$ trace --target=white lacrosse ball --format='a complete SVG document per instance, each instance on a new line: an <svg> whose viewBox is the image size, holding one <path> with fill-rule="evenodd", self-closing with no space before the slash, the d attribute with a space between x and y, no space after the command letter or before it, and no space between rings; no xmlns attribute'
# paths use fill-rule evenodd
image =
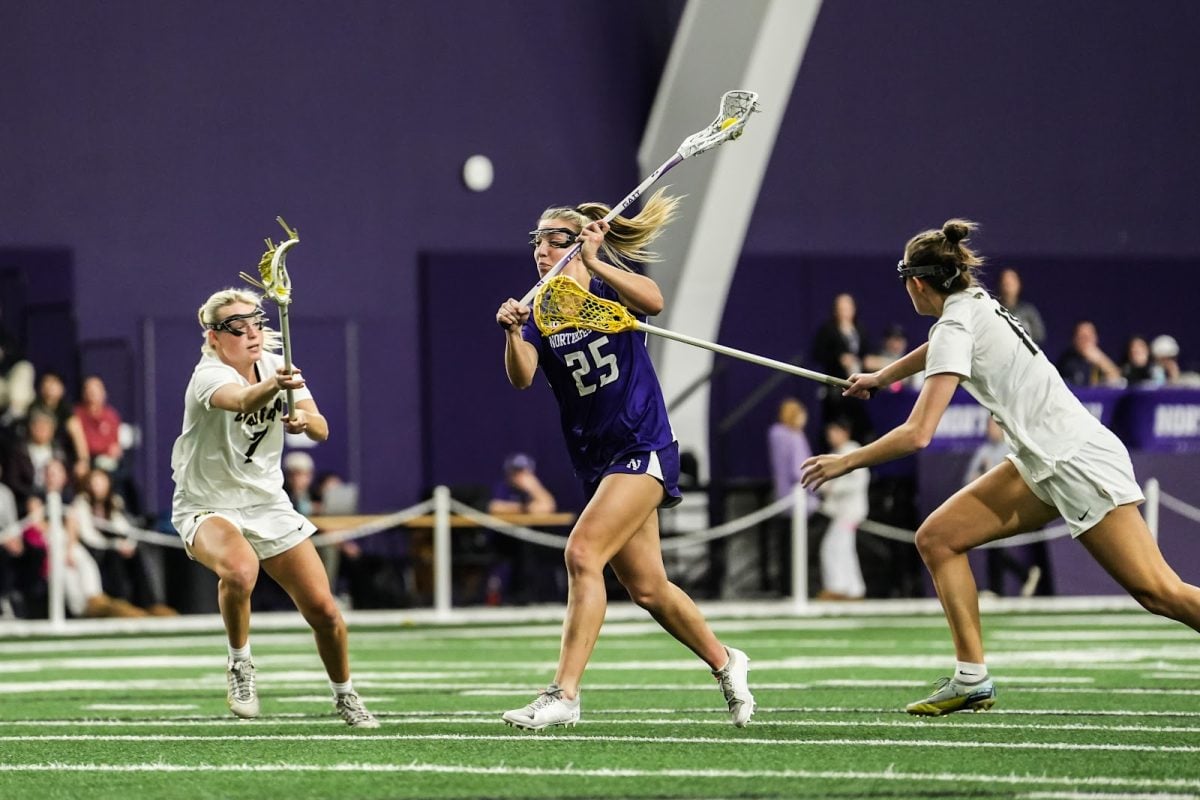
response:
<svg viewBox="0 0 1200 800"><path fill-rule="evenodd" d="M471 156L464 162L462 170L462 179L467 188L476 192L482 192L488 190L493 183L494 175L493 165L490 159L484 155L477 154Z"/></svg>

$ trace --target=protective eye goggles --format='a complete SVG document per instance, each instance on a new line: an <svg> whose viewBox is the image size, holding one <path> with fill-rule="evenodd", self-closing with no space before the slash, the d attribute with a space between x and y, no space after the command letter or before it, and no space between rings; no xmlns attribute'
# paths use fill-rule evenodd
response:
<svg viewBox="0 0 1200 800"><path fill-rule="evenodd" d="M531 247L536 248L544 241L551 247L557 249L564 249L571 246L577 242L579 236L575 231L565 228L544 228L529 232L529 243Z"/></svg>
<svg viewBox="0 0 1200 800"><path fill-rule="evenodd" d="M936 282L940 280L942 288L949 289L961 273L961 269L956 266L951 266L943 264L909 265L902 259L898 262L897 269L898 277L902 284L906 282L908 278L924 278L931 279Z"/></svg>
<svg viewBox="0 0 1200 800"><path fill-rule="evenodd" d="M238 337L245 336L252 326L259 331L263 330L267 321L265 314L261 309L248 314L233 315L214 323L207 324L205 327L210 330L226 332Z"/></svg>

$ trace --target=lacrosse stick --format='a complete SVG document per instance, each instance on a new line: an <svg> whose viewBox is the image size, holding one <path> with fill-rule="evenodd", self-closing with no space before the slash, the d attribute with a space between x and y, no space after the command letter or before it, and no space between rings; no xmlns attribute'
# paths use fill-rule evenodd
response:
<svg viewBox="0 0 1200 800"><path fill-rule="evenodd" d="M286 254L291 247L299 243L298 232L288 226L281 216L277 220L289 237L276 245L269 237L264 240L267 246L267 250L260 259L258 270L261 280L243 272L238 273L243 280L264 292L264 297L273 300L279 307L285 369L290 375L292 368L290 333L288 312L291 301L291 283L286 264ZM286 394L289 415L294 414L295 407L292 389L287 389Z"/></svg>
<svg viewBox="0 0 1200 800"><path fill-rule="evenodd" d="M718 116L705 128L687 137L681 144L675 153L611 210L602 220L606 223L610 222L639 198L647 189L667 172L688 157L705 152L727 141L740 138L750 114L758 110L757 93L743 90L733 90L725 93L722 97ZM561 271L569 261L580 252L583 243L577 243L521 298L520 305L528 305L543 285Z"/></svg>
<svg viewBox="0 0 1200 800"><path fill-rule="evenodd" d="M549 335L566 328L582 328L611 333L642 331L826 384L844 389L851 385L849 381L806 369L801 367L692 337L638 321L622 304L593 295L569 276L558 276L545 283L534 300L533 311L536 324L542 335Z"/></svg>

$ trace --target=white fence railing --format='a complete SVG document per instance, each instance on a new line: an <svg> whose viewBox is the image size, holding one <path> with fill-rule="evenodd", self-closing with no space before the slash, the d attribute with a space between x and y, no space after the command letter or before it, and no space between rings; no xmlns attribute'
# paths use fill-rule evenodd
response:
<svg viewBox="0 0 1200 800"><path fill-rule="evenodd" d="M375 518L354 528L313 536L314 545L322 546L352 540L402 526L416 517L433 514L433 605L438 617L448 618L452 615L451 588L452 560L451 555L452 513L493 531L535 545L565 549L566 537L517 525L481 512L454 499L446 486L438 486L429 499L402 510ZM712 528L673 535L663 539L662 549L669 551L729 537L799 507L803 512L791 514L791 593L797 610L808 604L808 569L807 496L799 487L791 497L783 498L744 516ZM49 616L52 629L62 629L66 624L64 583L67 537L63 523L65 511L59 495L52 493L47 498L46 511L49 570ZM1161 491L1158 480L1151 477L1144 487L1146 498L1144 514L1152 534L1157 538L1160 505L1193 522L1200 523L1200 509ZM94 519L96 527L130 539L155 545L183 548L178 536L126 526L114 527L104 519ZM1066 525L1059 525L989 543L983 547L1013 547L1068 535ZM861 531L896 541L913 542L915 532L866 519L857 527ZM22 527L31 521L27 518L0 530L0 542L21 534Z"/></svg>

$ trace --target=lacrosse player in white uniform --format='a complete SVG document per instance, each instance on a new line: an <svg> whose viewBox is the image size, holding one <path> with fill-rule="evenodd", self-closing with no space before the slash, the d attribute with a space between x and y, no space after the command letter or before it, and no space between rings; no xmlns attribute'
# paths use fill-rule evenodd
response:
<svg viewBox="0 0 1200 800"><path fill-rule="evenodd" d="M910 714L935 716L961 710L985 710L995 704L996 690L985 663L976 586L966 552L987 542L1038 529L1061 516L1072 533L1111 576L1148 610L1200 630L1200 588L1184 583L1167 564L1136 507L1143 501L1125 445L1083 407L1017 319L977 284L976 272L983 260L964 243L975 223L951 219L941 229L919 233L908 242L897 271L918 314L937 317L927 342L878 372L851 375L846 395L865 399L873 391L924 370L926 379L908 420L867 446L845 455L820 455L805 461L801 482L811 489L849 471L908 455L927 446L959 383L987 409L1001 428L1012 452L1008 458L957 492L930 515L917 531L916 544L929 570L950 627L958 661L954 676L939 680L930 696L906 706Z"/></svg>
<svg viewBox="0 0 1200 800"><path fill-rule="evenodd" d="M281 457L285 430L319 442L328 439L328 428L298 370L287 371L279 354L280 334L267 328L258 296L245 290L227 289L213 294L197 312L204 335L201 357L187 386L182 432L173 446L172 465L175 485L172 520L190 555L219 576L219 604L228 637L227 700L232 713L241 718L257 718L260 709L249 642L251 595L261 566L289 595L315 634L317 648L328 674L337 713L350 727L378 728L377 719L366 710L351 685L346 626L331 593L324 567L310 538L316 526L294 510L284 490ZM286 409L280 392L293 390L296 409Z"/></svg>

